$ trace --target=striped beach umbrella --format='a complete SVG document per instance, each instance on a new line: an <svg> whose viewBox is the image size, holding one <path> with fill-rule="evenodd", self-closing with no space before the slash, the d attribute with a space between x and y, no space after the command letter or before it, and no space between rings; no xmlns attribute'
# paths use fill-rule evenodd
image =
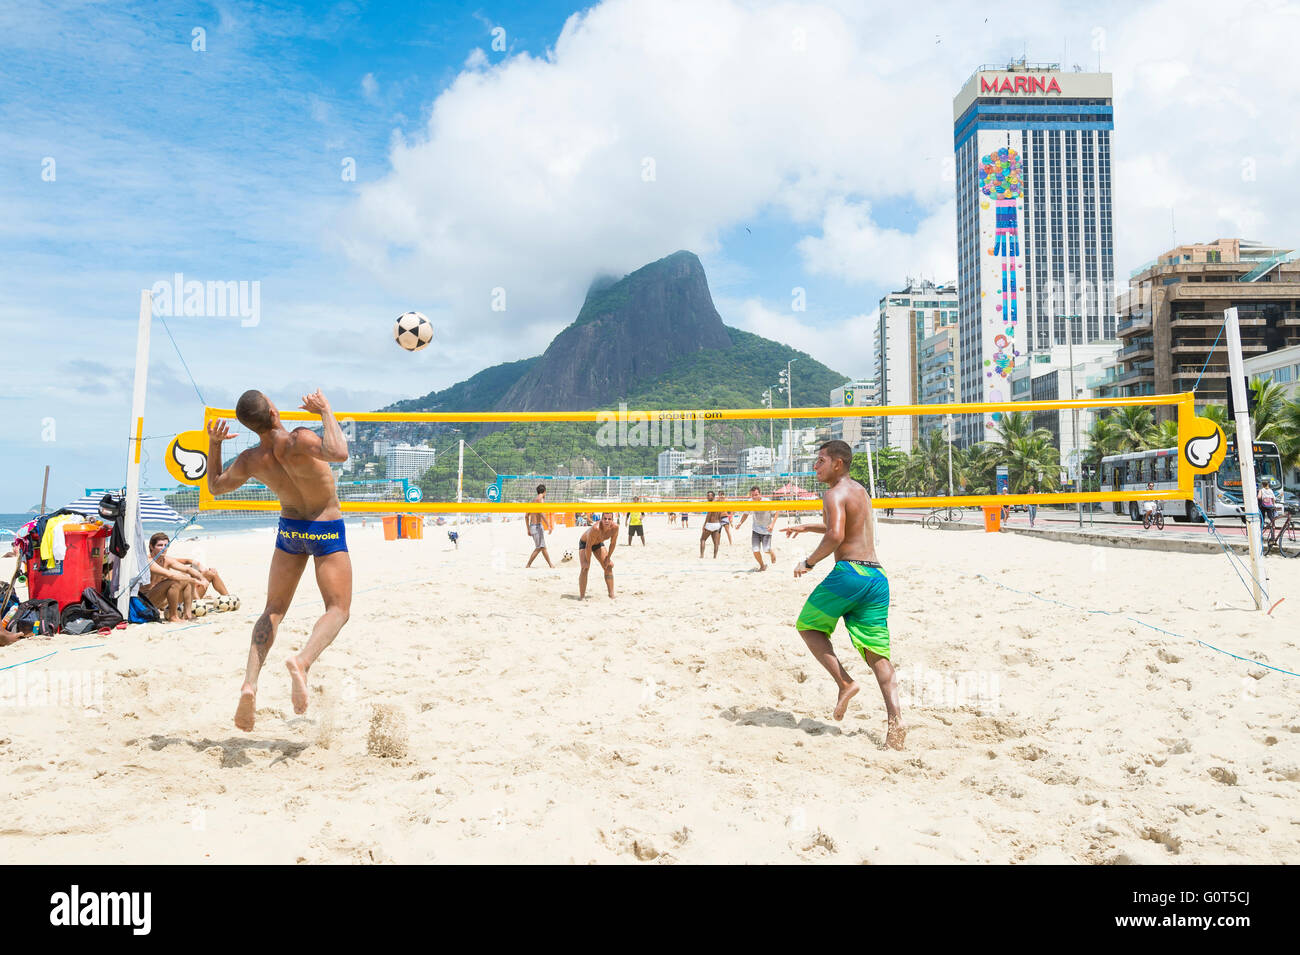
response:
<svg viewBox="0 0 1300 955"><path fill-rule="evenodd" d="M140 494L140 519L144 522L157 522L178 523L186 520L183 516L158 497L148 494ZM104 494L100 493L82 497L65 506L65 509L98 518L99 503Z"/></svg>

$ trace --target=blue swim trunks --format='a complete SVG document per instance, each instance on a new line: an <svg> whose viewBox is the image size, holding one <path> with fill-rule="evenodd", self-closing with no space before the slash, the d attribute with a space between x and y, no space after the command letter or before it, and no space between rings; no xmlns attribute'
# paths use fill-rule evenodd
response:
<svg viewBox="0 0 1300 955"><path fill-rule="evenodd" d="M344 524L343 520L323 521L298 520L280 517L277 533L276 548L294 555L306 554L318 557L341 551L347 551Z"/></svg>

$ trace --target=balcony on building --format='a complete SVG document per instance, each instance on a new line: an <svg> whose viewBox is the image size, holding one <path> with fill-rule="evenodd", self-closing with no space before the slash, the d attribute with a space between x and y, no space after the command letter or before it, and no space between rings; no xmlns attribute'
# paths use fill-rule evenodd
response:
<svg viewBox="0 0 1300 955"><path fill-rule="evenodd" d="M1117 326L1116 331L1117 336L1122 338L1131 335L1150 331L1152 326L1151 313L1141 312L1135 312L1120 321Z"/></svg>
<svg viewBox="0 0 1300 955"><path fill-rule="evenodd" d="M1154 385L1154 362L1141 362L1130 368L1121 371L1114 380L1117 385L1150 381Z"/></svg>
<svg viewBox="0 0 1300 955"><path fill-rule="evenodd" d="M1119 350L1117 354L1121 360L1133 360L1142 356L1153 357L1154 353L1153 341L1151 337L1133 338L1129 344Z"/></svg>

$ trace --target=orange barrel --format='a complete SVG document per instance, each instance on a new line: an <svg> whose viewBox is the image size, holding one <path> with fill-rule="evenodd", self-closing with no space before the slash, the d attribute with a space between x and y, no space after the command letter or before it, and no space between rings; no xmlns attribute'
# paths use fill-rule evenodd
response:
<svg viewBox="0 0 1300 955"><path fill-rule="evenodd" d="M384 529L384 540L395 540L401 537L401 520L400 516L392 515L382 517Z"/></svg>
<svg viewBox="0 0 1300 955"><path fill-rule="evenodd" d="M1001 525L1001 508L997 507L983 506L985 531L990 533L999 532Z"/></svg>
<svg viewBox="0 0 1300 955"><path fill-rule="evenodd" d="M407 515L401 518L401 536L405 538L416 539L422 539L423 521L419 516Z"/></svg>

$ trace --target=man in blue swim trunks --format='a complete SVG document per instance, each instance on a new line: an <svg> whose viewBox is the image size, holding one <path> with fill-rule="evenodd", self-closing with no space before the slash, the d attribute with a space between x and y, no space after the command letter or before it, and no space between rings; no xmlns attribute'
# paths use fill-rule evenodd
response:
<svg viewBox="0 0 1300 955"><path fill-rule="evenodd" d="M253 630L246 675L234 721L240 730L253 730L257 679L310 557L315 559L315 574L325 608L304 648L285 662L291 676L291 694L295 714L305 713L308 705L307 674L310 667L335 638L349 617L352 588L352 573L335 479L328 464L348 461L347 441L321 391L303 397L301 409L320 415L323 427L321 435L305 427L285 430L275 406L260 391L250 390L241 395L235 410L239 422L259 436L259 444L240 453L228 468L223 468L221 444L232 436L224 419L209 421L208 488L213 495L229 494L254 477L276 493L282 510L270 567L266 605Z"/></svg>
<svg viewBox="0 0 1300 955"><path fill-rule="evenodd" d="M823 535L818 547L793 569L796 578L806 574L817 562L834 553L836 564L822 583L810 595L795 624L811 652L832 676L840 692L832 716L841 721L851 699L860 690L835 655L829 636L842 618L852 642L877 677L888 715L886 742L893 749L902 749L906 732L902 721L895 670L890 661L890 645L887 619L890 586L874 552L874 519L870 497L860 483L849 476L852 452L848 444L835 439L821 445L813 468L817 478L828 486L823 496L823 523L785 527L787 537L815 531Z"/></svg>

